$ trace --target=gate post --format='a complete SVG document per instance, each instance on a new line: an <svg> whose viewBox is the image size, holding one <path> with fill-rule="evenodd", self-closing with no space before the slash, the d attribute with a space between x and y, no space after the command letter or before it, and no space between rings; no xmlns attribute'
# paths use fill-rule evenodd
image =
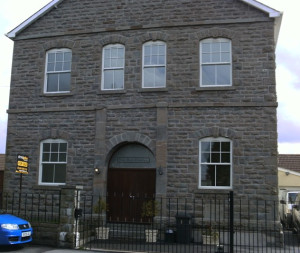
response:
<svg viewBox="0 0 300 253"><path fill-rule="evenodd" d="M58 246L64 248L76 248L76 242L79 238L77 231L76 221L74 213L76 208L78 207L78 195L83 188L82 186L66 186L61 189L60 208L60 216L58 230Z"/></svg>
<svg viewBox="0 0 300 253"><path fill-rule="evenodd" d="M230 191L229 197L230 207L230 222L229 220L230 226L230 251L228 252L232 253L235 251L233 251L234 243L234 198L233 191Z"/></svg>

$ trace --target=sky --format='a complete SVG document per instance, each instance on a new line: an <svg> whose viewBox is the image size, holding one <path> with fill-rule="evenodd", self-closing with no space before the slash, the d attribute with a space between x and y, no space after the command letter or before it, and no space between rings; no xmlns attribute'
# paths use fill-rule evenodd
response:
<svg viewBox="0 0 300 253"><path fill-rule="evenodd" d="M300 106L300 34L299 30L300 18L299 12L300 0L260 0L260 2L269 6L283 13L283 18L276 50L276 62L277 66L276 73L278 108L278 152L281 154L300 154L300 114L299 110ZM2 49L0 60L0 153L5 153L7 122L7 115L6 111L8 108L11 65L13 50L13 42L4 35L9 32L26 19L50 2L50 0L0 0L0 46Z"/></svg>

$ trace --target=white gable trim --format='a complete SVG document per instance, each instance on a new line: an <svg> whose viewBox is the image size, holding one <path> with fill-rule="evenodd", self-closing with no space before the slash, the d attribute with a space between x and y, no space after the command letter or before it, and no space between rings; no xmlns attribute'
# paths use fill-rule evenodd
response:
<svg viewBox="0 0 300 253"><path fill-rule="evenodd" d="M31 24L51 10L53 8L57 8L58 4L59 4L64 0L53 0L45 6L26 20L19 25L11 31L5 35L9 38L14 39L17 35L19 33L26 28ZM282 15L282 13L263 4L257 1L253 0L239 0L254 7L266 13L268 13L270 18L275 18L275 41L277 41L278 36L281 23Z"/></svg>
<svg viewBox="0 0 300 253"><path fill-rule="evenodd" d="M282 14L278 11L276 11L276 10L269 7L257 1L253 0L240 0L246 3L263 11L264 12L268 13L269 15L269 17L274 18L282 16L280 15Z"/></svg>
<svg viewBox="0 0 300 253"><path fill-rule="evenodd" d="M278 170L289 174L295 175L300 177L300 173L299 173L295 171L290 170L283 168L279 167Z"/></svg>
<svg viewBox="0 0 300 253"><path fill-rule="evenodd" d="M12 39L16 37L18 33L19 33L26 28L31 24L44 15L48 12L53 8L57 8L57 5L64 0L53 0L45 6L34 14L19 25L11 31L6 34L7 37Z"/></svg>
<svg viewBox="0 0 300 253"><path fill-rule="evenodd" d="M270 18L274 18L275 19L274 24L274 34L275 46L276 46L279 34L282 18L283 13L278 11L263 4L255 0L241 0L241 1L258 9L268 14Z"/></svg>

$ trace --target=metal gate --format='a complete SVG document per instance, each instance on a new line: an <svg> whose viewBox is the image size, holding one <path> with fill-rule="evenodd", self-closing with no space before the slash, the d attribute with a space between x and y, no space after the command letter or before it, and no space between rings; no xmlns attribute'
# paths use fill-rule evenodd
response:
<svg viewBox="0 0 300 253"><path fill-rule="evenodd" d="M136 219L127 222L123 220L111 220L109 215L111 206L107 205L106 200L111 196L93 196L81 195L80 199L82 211L82 215L77 221L78 233L80 234L79 247L87 249L101 249L121 251L124 250L144 252L176 252L180 253L195 252L224 252L222 251L230 252L233 244L233 230L230 230L233 220L231 209L233 210L232 193L224 194L207 194L199 196L199 198L155 198L155 200L147 196L137 195L135 201L143 204ZM120 196L115 200L122 201ZM124 195L123 198L129 197Z"/></svg>

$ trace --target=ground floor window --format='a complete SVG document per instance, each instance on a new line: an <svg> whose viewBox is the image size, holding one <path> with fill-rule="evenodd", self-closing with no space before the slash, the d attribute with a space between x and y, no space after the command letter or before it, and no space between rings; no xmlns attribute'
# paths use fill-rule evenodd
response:
<svg viewBox="0 0 300 253"><path fill-rule="evenodd" d="M67 154L67 142L63 140L59 139L48 139L41 142L40 151L40 167L39 180L39 184L58 185L65 184L66 180L66 176Z"/></svg>
<svg viewBox="0 0 300 253"><path fill-rule="evenodd" d="M199 145L200 154L199 161L199 188L227 189L232 188L232 143L229 139L225 138L205 138L200 140Z"/></svg>

